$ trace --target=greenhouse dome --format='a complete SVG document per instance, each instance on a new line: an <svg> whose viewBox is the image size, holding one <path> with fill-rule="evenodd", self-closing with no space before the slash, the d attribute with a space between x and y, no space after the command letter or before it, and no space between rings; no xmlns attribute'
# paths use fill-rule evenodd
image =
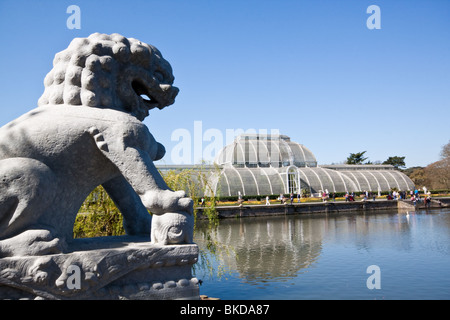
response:
<svg viewBox="0 0 450 320"><path fill-rule="evenodd" d="M317 163L316 159L312 152L304 146L298 143L292 142L288 136L282 135L276 135L244 134L237 137L232 144L225 146L219 153L214 162L219 165L231 165L235 167L281 167L293 165L300 167L316 167Z"/></svg>

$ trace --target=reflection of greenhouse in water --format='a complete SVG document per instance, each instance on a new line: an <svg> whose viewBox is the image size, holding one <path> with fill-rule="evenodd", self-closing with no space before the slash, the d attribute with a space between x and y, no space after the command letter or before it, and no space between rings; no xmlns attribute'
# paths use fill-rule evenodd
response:
<svg viewBox="0 0 450 320"><path fill-rule="evenodd" d="M297 285L301 285L300 275L316 269L323 270L332 278L336 277L337 268L335 263L340 264L346 264L341 258L341 253L348 250L345 243L351 243L358 254L379 246L380 242L389 244L390 249L402 251L410 251L412 246L411 239L411 234L416 226L416 216L406 219L397 215L391 215L394 211L381 213L383 223L380 223L380 212L359 215L338 213L332 213L324 215L295 215L238 219L224 219L220 221L219 227L212 230L207 228L207 223L197 225L195 241L204 252L209 252L211 257L218 261L229 270L238 272L239 276L249 283L256 285L263 285L268 282L285 282L298 277ZM355 267L360 268L359 264L349 260L347 273ZM303 291L299 290L294 292L301 297ZM345 250L339 250L344 244ZM321 283L319 278L317 284ZM398 238L399 233L402 237Z"/></svg>
<svg viewBox="0 0 450 320"><path fill-rule="evenodd" d="M270 135L244 134L237 137L234 142L226 146L220 151L215 160L215 164L220 170L220 174L212 169L210 179L214 193L223 196L236 196L239 192L246 196L275 195L292 193L297 194L315 194L323 192L338 192L389 191L394 189L406 191L414 188L413 182L405 175L390 165L318 165L314 154L306 147L298 143L291 141L289 137L284 135Z"/></svg>
<svg viewBox="0 0 450 320"><path fill-rule="evenodd" d="M316 263L321 253L321 243L324 233L322 221L310 219L286 219L277 217L265 218L249 221L236 220L232 219L220 222L220 227L208 235L211 239L207 240L201 231L197 231L196 240L204 246L209 240L220 244L229 250L217 250L216 255L230 270L236 270L249 282L258 282L273 278L281 281L293 278L300 272L309 268L312 264Z"/></svg>

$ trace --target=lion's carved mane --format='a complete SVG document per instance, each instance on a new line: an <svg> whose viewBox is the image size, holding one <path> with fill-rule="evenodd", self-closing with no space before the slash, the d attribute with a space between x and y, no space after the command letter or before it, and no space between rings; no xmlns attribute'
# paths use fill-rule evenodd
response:
<svg viewBox="0 0 450 320"><path fill-rule="evenodd" d="M105 34L95 33L86 38L75 38L66 49L56 54L53 63L53 68L44 79L45 90L38 102L39 106L50 105L80 105L92 107L109 108L128 112L136 116L141 122L148 114L148 110L157 107L161 109L173 103L178 92L177 88L172 86L174 79L170 65L156 48L133 38L126 38L118 34ZM150 101L144 99L140 95L147 95Z"/></svg>

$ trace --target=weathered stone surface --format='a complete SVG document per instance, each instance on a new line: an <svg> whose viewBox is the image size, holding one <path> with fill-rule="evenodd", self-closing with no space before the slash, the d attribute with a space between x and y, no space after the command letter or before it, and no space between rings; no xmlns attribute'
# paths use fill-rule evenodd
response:
<svg viewBox="0 0 450 320"><path fill-rule="evenodd" d="M40 106L1 128L0 129L0 256L29 255L63 252L67 239L71 239L74 220L80 206L89 193L98 185L103 185L123 214L127 234L149 234L151 218L146 209L158 215L170 212L172 216L192 214L192 199L185 197L184 191L170 191L152 162L159 159L166 153L164 147L156 141L146 126L141 121L153 107L163 108L173 103L179 89L172 86L174 78L170 66L157 49L134 39L128 39L116 34L110 35L94 34L86 39L74 39L67 49L57 54L54 60L54 67L45 78L45 92L39 100ZM144 101L141 94L146 94L152 101Z"/></svg>
<svg viewBox="0 0 450 320"><path fill-rule="evenodd" d="M194 219L193 215L188 213L187 214L177 213L167 213L163 215L155 215L153 218L151 233L151 238L153 243L169 244L186 243L192 243L193 239Z"/></svg>
<svg viewBox="0 0 450 320"><path fill-rule="evenodd" d="M44 79L45 90L38 103L39 107L0 128L0 269L1 297L7 298L8 294L29 292L30 297L59 298L85 298L94 292L103 298L164 297L180 297L172 293L177 287L189 297L196 285L189 282L192 257L180 265L178 254L189 248L194 252L195 245L161 247L160 244L191 244L193 228L193 202L183 191L170 190L152 162L164 157L165 148L157 142L146 126L141 122L152 108L161 109L172 104L179 90L172 85L174 80L171 67L156 48L134 39L115 34L109 35L96 33L86 38L75 38L66 50L56 54L52 69ZM144 236L145 244L123 244L110 249L111 240L76 242L72 240L73 226L78 211L85 198L97 185L102 185L114 201L124 217L124 228L129 236ZM83 288L77 291L64 291L65 271L71 265L79 266L84 272ZM150 209L157 223L152 227ZM150 229L156 233L150 245ZM162 264L162 271L155 272L157 264ZM83 249L75 250L83 242ZM137 287L154 289L142 290Z"/></svg>
<svg viewBox="0 0 450 320"><path fill-rule="evenodd" d="M199 299L199 289L198 280L191 275L191 266L197 262L198 250L197 245L170 245L166 246L150 244L146 238L132 237L104 237L102 238L78 239L69 244L68 248L71 252L64 254L58 254L42 256L12 257L0 259L0 299L155 299Z"/></svg>

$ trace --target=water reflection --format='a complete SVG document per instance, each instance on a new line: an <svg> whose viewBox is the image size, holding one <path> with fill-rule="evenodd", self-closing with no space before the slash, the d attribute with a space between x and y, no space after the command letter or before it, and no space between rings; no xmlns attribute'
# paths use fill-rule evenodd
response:
<svg viewBox="0 0 450 320"><path fill-rule="evenodd" d="M320 254L321 246L322 230L317 222L312 220L266 218L262 219L256 219L222 222L214 238L219 242L234 248L235 256L225 256L221 257L229 267L237 271L249 281L265 279L266 280L278 278L283 279L295 276L298 272L314 263Z"/></svg>
<svg viewBox="0 0 450 320"><path fill-rule="evenodd" d="M335 272L336 268L349 269L354 265L353 261L366 257L390 255L394 252L405 252L416 251L412 261L432 251L447 255L449 251L449 239L450 221L446 209L432 213L396 212L355 213L349 214L321 214L275 217L266 217L222 220L217 230L208 233L212 240L233 249L230 253L218 252L216 258L235 271L250 284L260 284L266 282L280 282L295 278L313 268L328 268ZM197 232L196 240L201 247L206 240L205 233ZM395 255L389 258L395 260ZM440 217L433 217L443 213Z"/></svg>

